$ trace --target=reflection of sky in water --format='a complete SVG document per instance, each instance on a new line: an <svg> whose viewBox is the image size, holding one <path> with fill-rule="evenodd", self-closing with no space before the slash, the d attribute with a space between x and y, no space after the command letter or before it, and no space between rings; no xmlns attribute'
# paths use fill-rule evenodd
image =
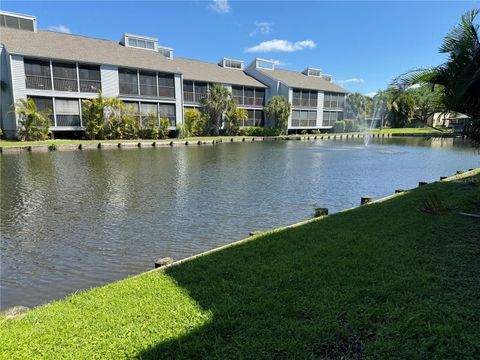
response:
<svg viewBox="0 0 480 360"><path fill-rule="evenodd" d="M480 166L480 156L461 141L451 139L393 138L389 139L372 139L367 148L362 140L261 142L224 144L195 147L42 152L0 156L1 167L2 307L20 304L32 305L63 296L75 290L102 284L150 269L154 260L161 256L171 256L178 259L245 237L249 231L267 229L289 224L311 217L315 207L327 207L332 212L358 205L360 197L367 195L376 198L391 194L397 188L414 188L419 181L432 181L459 170Z"/></svg>

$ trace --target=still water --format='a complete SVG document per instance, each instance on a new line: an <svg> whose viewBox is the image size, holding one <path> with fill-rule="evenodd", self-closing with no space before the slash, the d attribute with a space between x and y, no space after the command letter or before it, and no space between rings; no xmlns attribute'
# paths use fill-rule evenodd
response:
<svg viewBox="0 0 480 360"><path fill-rule="evenodd" d="M327 207L332 212L358 205L361 196L382 197L393 193L395 189L415 187L419 181L432 181L456 171L480 166L480 156L461 139L390 138L373 140L367 148L359 141L291 141L219 144L214 146L71 151L40 153L5 154L0 157L1 169L1 309L16 305L35 306L80 290L104 284L151 269L156 258L167 256L179 259L246 237L249 231L267 229L289 224L312 217L314 207Z"/></svg>

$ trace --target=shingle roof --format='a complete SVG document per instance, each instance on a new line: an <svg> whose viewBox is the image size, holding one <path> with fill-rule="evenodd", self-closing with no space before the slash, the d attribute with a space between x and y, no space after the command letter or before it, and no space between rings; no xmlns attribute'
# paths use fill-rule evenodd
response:
<svg viewBox="0 0 480 360"><path fill-rule="evenodd" d="M330 91L335 92L348 93L348 91L341 87L322 78L313 76L308 76L302 73L288 70L278 69L272 70L268 70L256 69L259 71L269 77L280 81L290 87L301 88L305 89L318 90Z"/></svg>
<svg viewBox="0 0 480 360"><path fill-rule="evenodd" d="M248 75L244 71L237 69L224 68L217 64L184 58L174 58L172 61L176 64L183 74L184 79L191 80L214 82L229 84L250 86L257 87L266 87L263 83Z"/></svg>
<svg viewBox="0 0 480 360"><path fill-rule="evenodd" d="M137 68L183 74L185 79L206 81L250 86L265 87L262 83L251 77L241 70L223 68L216 64L183 58L177 58L172 60L165 58L159 53L151 51L126 47L112 41L76 35L40 30L36 33L20 30L0 27L0 43L4 44L9 53L28 56L102 64Z"/></svg>
<svg viewBox="0 0 480 360"><path fill-rule="evenodd" d="M0 43L4 44L9 53L31 56L73 61L77 61L100 64L105 64L146 69L176 73L180 72L172 62L158 53L152 51L125 47L112 41L56 32L40 30L37 33L1 27L0 30Z"/></svg>

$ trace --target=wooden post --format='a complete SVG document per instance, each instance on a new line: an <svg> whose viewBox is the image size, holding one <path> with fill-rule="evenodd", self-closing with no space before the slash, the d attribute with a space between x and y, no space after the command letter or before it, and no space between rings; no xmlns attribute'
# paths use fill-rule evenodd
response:
<svg viewBox="0 0 480 360"><path fill-rule="evenodd" d="M361 197L361 205L365 205L370 203L374 200L370 197Z"/></svg>
<svg viewBox="0 0 480 360"><path fill-rule="evenodd" d="M448 178L447 176L440 176L440 181L444 180Z"/></svg>
<svg viewBox="0 0 480 360"><path fill-rule="evenodd" d="M155 268L164 267L164 266L172 264L174 262L173 258L169 257L163 257L165 258L160 258L155 261Z"/></svg>
<svg viewBox="0 0 480 360"><path fill-rule="evenodd" d="M428 182L420 182L419 181L418 186L423 186L428 184Z"/></svg>
<svg viewBox="0 0 480 360"><path fill-rule="evenodd" d="M457 170L456 174L462 174L465 172L462 170Z"/></svg>
<svg viewBox="0 0 480 360"><path fill-rule="evenodd" d="M396 195L397 193L401 193L405 191L406 190L400 189L396 189L395 191Z"/></svg>
<svg viewBox="0 0 480 360"><path fill-rule="evenodd" d="M326 208L316 208L315 211L314 217L317 218L317 217L326 216L328 215L328 209Z"/></svg>

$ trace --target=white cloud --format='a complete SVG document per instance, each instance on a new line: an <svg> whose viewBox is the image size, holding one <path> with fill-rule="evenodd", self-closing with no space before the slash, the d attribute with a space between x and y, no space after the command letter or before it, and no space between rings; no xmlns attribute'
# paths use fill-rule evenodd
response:
<svg viewBox="0 0 480 360"><path fill-rule="evenodd" d="M66 33L70 34L71 32L70 28L64 25L60 24L61 25L53 25L48 27L48 30L58 32Z"/></svg>
<svg viewBox="0 0 480 360"><path fill-rule="evenodd" d="M212 0L210 4L209 3L209 8L214 11L218 13L222 13L223 14L232 12L231 11L231 7L228 0Z"/></svg>
<svg viewBox="0 0 480 360"><path fill-rule="evenodd" d="M366 81L362 78L349 78L351 79L341 80L336 80L335 82L339 84L347 84L351 83L356 84L362 84Z"/></svg>
<svg viewBox="0 0 480 360"><path fill-rule="evenodd" d="M309 48L314 48L317 46L313 40L308 40L298 41L293 43L287 40L273 39L274 40L265 41L255 46L245 49L245 51L249 53L256 52L264 53L273 52L293 52L303 50Z"/></svg>
<svg viewBox="0 0 480 360"><path fill-rule="evenodd" d="M378 93L376 92L368 92L370 93L365 93L364 95L369 97L373 97Z"/></svg>
<svg viewBox="0 0 480 360"><path fill-rule="evenodd" d="M254 36L258 34L267 35L271 33L272 27L273 24L268 22L263 22L255 21L255 23L254 23L256 27L252 32L250 32L249 36Z"/></svg>

